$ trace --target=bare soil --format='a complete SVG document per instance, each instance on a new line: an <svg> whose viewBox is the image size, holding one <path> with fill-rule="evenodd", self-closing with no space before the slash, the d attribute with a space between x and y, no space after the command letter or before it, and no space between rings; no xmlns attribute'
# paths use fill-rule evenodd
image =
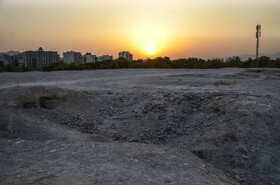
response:
<svg viewBox="0 0 280 185"><path fill-rule="evenodd" d="M0 73L0 155L0 184L239 184L280 184L280 172L280 120L280 69L239 69L227 68L225 69L191 70L181 69L134 69L50 72L4 73Z"/></svg>

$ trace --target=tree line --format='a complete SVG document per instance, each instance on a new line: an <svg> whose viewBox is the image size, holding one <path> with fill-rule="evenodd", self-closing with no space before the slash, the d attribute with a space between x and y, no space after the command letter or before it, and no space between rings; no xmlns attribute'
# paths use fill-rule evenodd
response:
<svg viewBox="0 0 280 185"><path fill-rule="evenodd" d="M251 68L256 66L256 60L251 58L245 60L241 60L241 58L237 56L233 56L235 57L230 57L226 59L221 59L219 58L206 60L198 58L193 58L170 60L170 57L158 57L154 59L150 59L144 60L140 59L131 61L121 58L113 60L108 60L92 63L88 63L79 65L75 65L74 63L69 64L56 62L46 66L43 66L39 71L49 71L72 70L79 70L102 69L108 69L131 68L181 68L198 69L221 68L230 67L247 68ZM275 59L275 60L265 56L259 57L259 67L264 68L280 68L280 58ZM21 72L34 70L36 69L30 69L22 67L8 66L0 67L0 72Z"/></svg>

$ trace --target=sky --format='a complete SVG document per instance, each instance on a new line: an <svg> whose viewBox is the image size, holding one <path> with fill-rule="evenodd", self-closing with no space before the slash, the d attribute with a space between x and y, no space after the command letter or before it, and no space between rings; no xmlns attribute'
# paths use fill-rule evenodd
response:
<svg viewBox="0 0 280 185"><path fill-rule="evenodd" d="M153 58L159 56L168 56L173 59L190 57L209 58L223 57L244 54L255 54L256 42L255 33L257 24L262 24L262 35L260 39L260 53L272 53L280 51L280 0L77 0L0 0L0 51L18 50L16 51L36 50L40 47L48 51L57 51L61 54L66 51L78 51L83 54L87 52L97 55L109 54L117 57L119 51L129 51L134 54L134 58Z"/></svg>

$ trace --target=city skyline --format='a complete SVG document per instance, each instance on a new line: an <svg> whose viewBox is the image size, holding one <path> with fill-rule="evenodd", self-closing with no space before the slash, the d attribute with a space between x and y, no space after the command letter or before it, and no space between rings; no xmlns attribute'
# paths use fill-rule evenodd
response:
<svg viewBox="0 0 280 185"><path fill-rule="evenodd" d="M280 24L278 20L279 14L280 2L275 0L247 0L246 2L239 0L233 2L217 0L203 1L180 0L174 1L167 0L135 1L121 0L116 2L111 0L82 1L62 0L58 2L53 0L47 0L43 2L34 0L23 1L15 0L0 0L0 51L17 50L21 51L33 50L41 46L47 50L58 51L61 56L64 51L78 51L82 53L90 52L97 55L113 55L116 59L119 51L132 51L135 59L142 58L153 58L159 56L168 56L174 59L178 58L195 57L204 58L223 57L244 54L254 54L256 45L255 32L255 27L258 23L262 25L263 33L260 43L260 53L272 53L280 51Z"/></svg>

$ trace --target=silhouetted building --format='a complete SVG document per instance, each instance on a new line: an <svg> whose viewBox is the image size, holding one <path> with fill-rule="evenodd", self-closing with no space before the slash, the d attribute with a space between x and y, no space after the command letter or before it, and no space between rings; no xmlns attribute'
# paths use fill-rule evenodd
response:
<svg viewBox="0 0 280 185"><path fill-rule="evenodd" d="M4 55L5 57L8 61L10 66L14 66L15 65L16 57L17 56L11 56L6 54Z"/></svg>
<svg viewBox="0 0 280 185"><path fill-rule="evenodd" d="M98 61L112 60L113 60L113 56L107 55L102 55L104 56L100 56L98 59Z"/></svg>
<svg viewBox="0 0 280 185"><path fill-rule="evenodd" d="M30 68L36 68L36 52L34 51L26 51L23 53L24 63L25 67Z"/></svg>
<svg viewBox="0 0 280 185"><path fill-rule="evenodd" d="M122 51L124 52L119 52L119 58L123 58L130 61L133 61L133 56L130 52L126 51Z"/></svg>
<svg viewBox="0 0 280 185"><path fill-rule="evenodd" d="M17 56L17 60L16 60L19 67L21 67L25 66L24 55L24 53L19 53Z"/></svg>
<svg viewBox="0 0 280 185"><path fill-rule="evenodd" d="M97 59L96 55L91 55L91 53L86 53L86 54L82 56L82 60L83 64L90 63L94 63L98 60Z"/></svg>
<svg viewBox="0 0 280 185"><path fill-rule="evenodd" d="M5 66L9 65L9 62L5 56L5 55L0 53L0 66Z"/></svg>
<svg viewBox="0 0 280 185"><path fill-rule="evenodd" d="M82 60L82 56L80 52L68 51L69 52L64 52L63 55L63 62L66 63L70 64L71 63L76 63L74 64L79 65L83 63Z"/></svg>
<svg viewBox="0 0 280 185"><path fill-rule="evenodd" d="M23 54L23 56L25 67L31 68L35 68L39 69L43 67L45 65L49 65L55 62L58 62L59 60L59 56L57 52L53 51L44 51L41 47L36 51L25 51Z"/></svg>

